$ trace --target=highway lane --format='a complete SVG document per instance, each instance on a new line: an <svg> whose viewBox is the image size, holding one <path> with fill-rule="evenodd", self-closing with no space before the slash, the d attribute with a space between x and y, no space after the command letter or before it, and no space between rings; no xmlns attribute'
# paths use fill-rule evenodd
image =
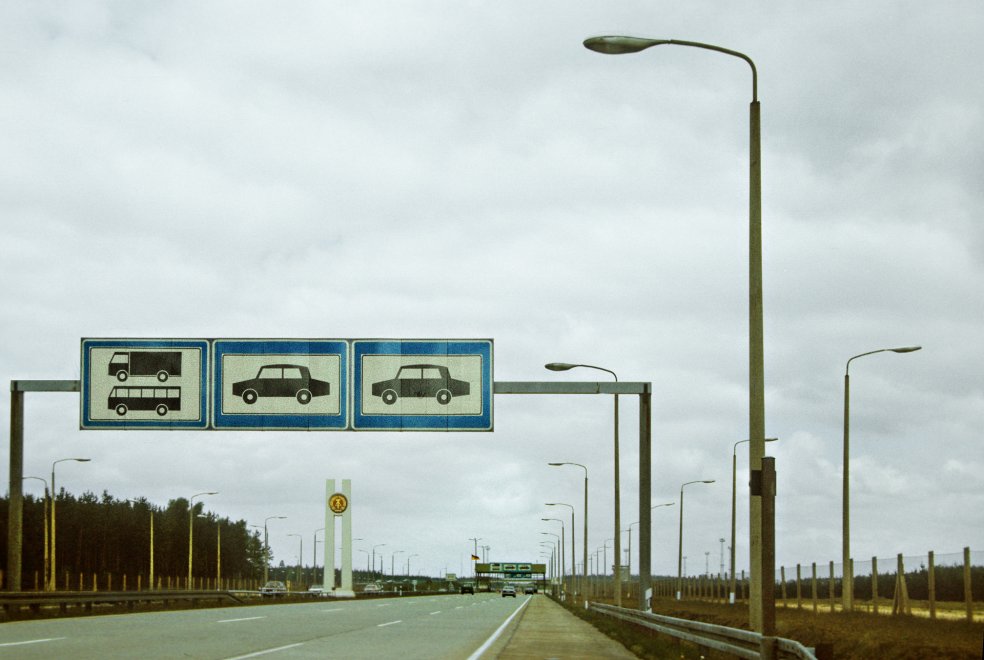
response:
<svg viewBox="0 0 984 660"><path fill-rule="evenodd" d="M530 596L503 599L499 594L451 595L346 601L320 599L312 603L223 608L11 622L0 625L0 657L33 658L195 658L225 660L252 658L335 658L466 659L487 642L506 620L524 606Z"/></svg>

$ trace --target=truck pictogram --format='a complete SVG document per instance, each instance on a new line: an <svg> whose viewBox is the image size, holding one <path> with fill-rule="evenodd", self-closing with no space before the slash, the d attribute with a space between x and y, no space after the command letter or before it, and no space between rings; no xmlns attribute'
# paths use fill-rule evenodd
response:
<svg viewBox="0 0 984 660"><path fill-rule="evenodd" d="M159 382L166 382L170 376L181 376L181 351L118 351L113 353L108 366L108 375L116 377L118 381L125 382L130 376L155 376Z"/></svg>

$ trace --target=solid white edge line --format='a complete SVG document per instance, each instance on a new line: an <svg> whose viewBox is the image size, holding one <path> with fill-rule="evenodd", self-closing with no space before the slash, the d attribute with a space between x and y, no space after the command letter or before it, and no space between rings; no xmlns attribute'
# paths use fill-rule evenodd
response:
<svg viewBox="0 0 984 660"><path fill-rule="evenodd" d="M0 647L8 647L32 644L62 640L67 638L64 637L58 637L54 638L46 638L16 642L0 643Z"/></svg>
<svg viewBox="0 0 984 660"><path fill-rule="evenodd" d="M471 655L469 656L467 660L478 660L485 651L493 644L516 615L526 607L530 601L528 597L521 606L514 611L512 615L496 630L488 640Z"/></svg>
<svg viewBox="0 0 984 660"><path fill-rule="evenodd" d="M227 660L243 660L249 658L257 657L301 646L304 644L302 643L291 644L283 646L260 651L248 654L228 658Z"/></svg>

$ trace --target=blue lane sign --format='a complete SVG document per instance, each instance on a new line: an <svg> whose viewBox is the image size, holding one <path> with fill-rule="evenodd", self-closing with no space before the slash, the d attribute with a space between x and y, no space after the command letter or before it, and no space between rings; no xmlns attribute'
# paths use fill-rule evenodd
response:
<svg viewBox="0 0 984 660"><path fill-rule="evenodd" d="M208 422L207 393L207 376L209 360L209 342L204 339L169 340L159 339L83 339L81 350L81 404L80 425L81 429L204 429Z"/></svg>
<svg viewBox="0 0 984 660"><path fill-rule="evenodd" d="M488 431L493 430L493 343L491 339L463 340L435 339L407 340L392 339L388 340L352 340L353 397L352 426L353 430Z"/></svg>
<svg viewBox="0 0 984 660"><path fill-rule="evenodd" d="M344 430L347 426L348 393L347 389L348 345L346 340L311 339L217 339L213 341L214 361L212 387L213 427L217 429L261 430Z"/></svg>

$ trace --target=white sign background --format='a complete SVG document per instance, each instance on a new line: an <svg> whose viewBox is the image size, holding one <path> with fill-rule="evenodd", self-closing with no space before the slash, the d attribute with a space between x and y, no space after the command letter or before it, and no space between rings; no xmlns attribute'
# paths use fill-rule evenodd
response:
<svg viewBox="0 0 984 660"><path fill-rule="evenodd" d="M482 357L478 355L440 355L413 354L409 355L362 355L362 379L361 410L363 415L478 415L482 413ZM378 382L395 378L401 366L417 364L435 365L447 367L451 378L468 382L470 386L469 395L455 397L446 405L439 404L434 397L408 398L401 397L391 405L384 404L381 397L372 395L372 384Z"/></svg>
<svg viewBox="0 0 984 660"><path fill-rule="evenodd" d="M202 355L199 348L186 348L174 349L151 347L91 347L90 352L90 371L89 375L90 393L89 419L94 420L113 420L196 421L201 419L203 414L200 408ZM166 352L181 353L181 376L170 375L166 382L160 383L155 375L143 376L132 375L123 383L107 373L112 354L119 352ZM146 411L128 410L125 416L120 416L106 405L113 388L118 386L168 388L181 387L181 411L169 410L165 416L160 416L153 410Z"/></svg>
<svg viewBox="0 0 984 660"><path fill-rule="evenodd" d="M291 414L338 415L340 410L340 357L336 355L295 354L222 354L222 392L221 413L226 414ZM308 404L301 404L293 397L259 397L254 404L246 404L241 397L231 394L234 382L255 378L261 367L274 364L288 364L308 367L312 378L328 382L331 388L328 396L313 396Z"/></svg>

